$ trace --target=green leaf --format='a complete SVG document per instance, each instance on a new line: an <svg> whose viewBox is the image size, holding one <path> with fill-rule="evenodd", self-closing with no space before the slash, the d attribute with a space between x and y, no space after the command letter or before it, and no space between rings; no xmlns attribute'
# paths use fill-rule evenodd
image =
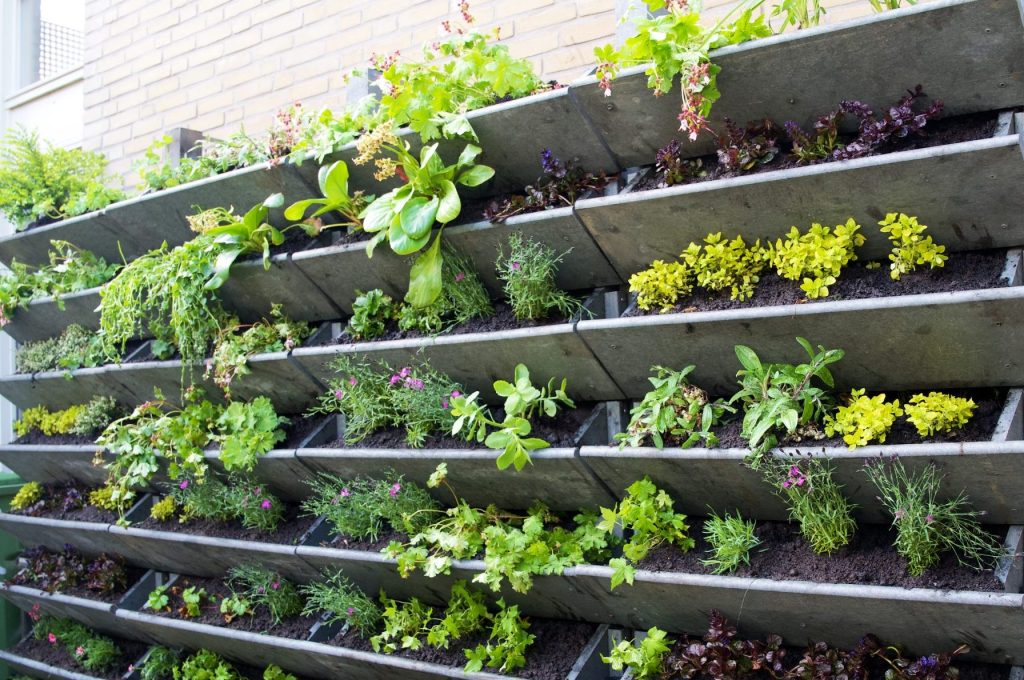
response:
<svg viewBox="0 0 1024 680"><path fill-rule="evenodd" d="M420 239L429 234L437 216L440 203L439 199L435 196L428 199L422 196L417 196L406 203L401 212L401 222L402 230L412 239Z"/></svg>
<svg viewBox="0 0 1024 680"><path fill-rule="evenodd" d="M312 198L298 201L289 206L284 212L285 218L290 221L297 221L302 220L308 207L312 205L319 205L324 203L324 199Z"/></svg>
<svg viewBox="0 0 1024 680"><path fill-rule="evenodd" d="M220 288L229 277L232 264L242 252L243 249L239 247L224 251L219 254L213 267L214 272L203 287L208 290L214 290Z"/></svg>
<svg viewBox="0 0 1024 680"><path fill-rule="evenodd" d="M461 169L464 167L473 165L477 157L482 153L482 149L478 146L471 144L467 144L459 156L457 163L457 168Z"/></svg>
<svg viewBox="0 0 1024 680"><path fill-rule="evenodd" d="M387 233L391 248L397 255L410 255L419 251L428 243L430 236L429 231L419 238L413 238L400 226L397 216L395 222Z"/></svg>
<svg viewBox="0 0 1024 680"><path fill-rule="evenodd" d="M488 166L478 165L467 169L458 175L456 182L468 187L475 187L480 185L492 178L495 174L494 169Z"/></svg>
<svg viewBox="0 0 1024 680"><path fill-rule="evenodd" d="M321 193L333 203L340 204L347 203L349 199L348 192L348 185L349 173L345 162L339 160L330 166L325 175L322 167L318 177Z"/></svg>
<svg viewBox="0 0 1024 680"><path fill-rule="evenodd" d="M428 306L434 302L440 294L442 289L442 271L443 257L440 246L441 242L441 232L439 231L432 245L417 258L410 271L410 284L405 300L414 307L421 308Z"/></svg>
<svg viewBox="0 0 1024 680"><path fill-rule="evenodd" d="M439 223L446 224L452 221L458 217L461 211L461 201L456 186L449 180L443 180L439 183L443 191L440 200L440 205L437 211L436 218Z"/></svg>
<svg viewBox="0 0 1024 680"><path fill-rule="evenodd" d="M279 208L283 206L284 202L284 198L282 193L276 193L270 195L263 201L262 206L266 208Z"/></svg>

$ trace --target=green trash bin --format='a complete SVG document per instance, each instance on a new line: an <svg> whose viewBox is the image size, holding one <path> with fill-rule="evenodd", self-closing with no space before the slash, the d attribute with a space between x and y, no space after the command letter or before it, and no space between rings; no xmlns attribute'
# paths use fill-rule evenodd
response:
<svg viewBox="0 0 1024 680"><path fill-rule="evenodd" d="M19 609L5 600L0 600L0 647L6 649L17 643L21 630L21 614ZM0 564L5 572L1 578L6 578L16 566L16 558L21 551L21 547L18 541L12 536L4 532L0 532ZM0 506L4 511L8 510L11 501L24 482L16 475L12 473L0 473ZM0 680L7 680L11 674L5 663L0 663Z"/></svg>

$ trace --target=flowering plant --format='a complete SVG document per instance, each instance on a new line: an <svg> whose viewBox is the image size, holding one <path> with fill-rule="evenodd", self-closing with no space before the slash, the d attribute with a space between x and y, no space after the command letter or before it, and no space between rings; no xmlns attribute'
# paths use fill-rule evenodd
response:
<svg viewBox="0 0 1024 680"><path fill-rule="evenodd" d="M439 506L422 487L393 474L376 479L361 477L347 480L337 476L322 473L309 482L312 495L301 505L306 515L324 516L337 535L351 539L376 541L382 533L396 532L414 535L426 526Z"/></svg>
<svg viewBox="0 0 1024 680"><path fill-rule="evenodd" d="M833 480L831 466L818 459L805 459L791 464L777 457L769 457L761 464L766 482L772 486L789 508L791 518L799 523L801 533L816 553L829 554L849 543L856 529L856 524L852 516L854 505L850 504L842 494L842 486Z"/></svg>

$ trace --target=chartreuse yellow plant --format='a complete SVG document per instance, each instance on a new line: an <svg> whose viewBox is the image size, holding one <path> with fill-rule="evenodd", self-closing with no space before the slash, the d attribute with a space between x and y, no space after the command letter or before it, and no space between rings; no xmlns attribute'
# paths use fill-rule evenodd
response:
<svg viewBox="0 0 1024 680"><path fill-rule="evenodd" d="M919 434L923 437L931 436L939 432L946 432L964 427L972 416L976 405L973 400L954 396L938 392L930 392L927 396L920 394L914 395L905 406L907 418L917 429Z"/></svg>
<svg viewBox="0 0 1024 680"><path fill-rule="evenodd" d="M33 481L23 485L15 495L10 504L11 509L16 510L24 510L41 499L43 490L42 485L38 482Z"/></svg>
<svg viewBox="0 0 1024 680"><path fill-rule="evenodd" d="M630 291L637 294L637 305L641 310L650 311L656 308L661 313L669 312L679 299L690 295L693 289L693 273L687 266L679 262L666 262L656 259L648 269L633 274L629 279Z"/></svg>
<svg viewBox="0 0 1024 680"><path fill-rule="evenodd" d="M27 409L23 412L22 416L14 425L15 433L19 436L23 436L34 430L38 430L47 436L67 433L74 425L78 415L85 407L81 405L75 405L63 410L51 412L44 406L39 406Z"/></svg>
<svg viewBox="0 0 1024 680"><path fill-rule="evenodd" d="M771 251L771 264L780 276L787 279L801 282L801 288L810 300L825 297L829 294L829 286L834 285L843 268L856 258L856 248L864 244L865 237L859 233L860 226L851 217L846 223L830 228L814 222L806 233L802 233L793 225L785 238L777 240Z"/></svg>
<svg viewBox="0 0 1024 680"><path fill-rule="evenodd" d="M928 265L932 268L943 267L948 256L944 255L945 246L935 244L931 236L922 235L928 227L919 223L918 218L902 213L889 213L879 224L883 233L887 234L894 246L889 256L891 262L890 275L893 280L900 280L902 275L913 271L920 265Z"/></svg>
<svg viewBox="0 0 1024 680"><path fill-rule="evenodd" d="M825 417L825 430L828 437L839 433L851 450L875 441L884 444L888 432L896 422L896 418L904 413L898 400L886 403L884 394L879 394L872 397L865 396L865 389L856 389L851 391L850 399L847 405L839 407L835 415Z"/></svg>
<svg viewBox="0 0 1024 680"><path fill-rule="evenodd" d="M693 271L697 285L712 291L730 290L730 299L743 301L751 297L759 280L759 274L768 264L770 253L757 241L748 246L740 235L731 240L722 238L721 231L705 237L703 246L692 242L680 255L681 260Z"/></svg>
<svg viewBox="0 0 1024 680"><path fill-rule="evenodd" d="M164 523L174 517L178 509L175 499L169 495L161 500L153 504L150 510L150 517Z"/></svg>

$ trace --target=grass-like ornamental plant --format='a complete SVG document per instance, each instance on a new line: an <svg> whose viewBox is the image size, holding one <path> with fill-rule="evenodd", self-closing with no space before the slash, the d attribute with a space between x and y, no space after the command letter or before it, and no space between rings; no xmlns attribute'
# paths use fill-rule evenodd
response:
<svg viewBox="0 0 1024 680"><path fill-rule="evenodd" d="M156 503L150 515L158 519L157 514L163 514L168 519L177 512L182 523L191 519L200 519L223 523L236 520L245 528L267 533L275 532L284 517L284 503L257 481L240 476L234 476L225 481L212 477L196 483L185 478L171 489L172 503L158 511Z"/></svg>
<svg viewBox="0 0 1024 680"><path fill-rule="evenodd" d="M687 265L676 261L666 263L661 260L655 260L648 269L632 274L629 280L630 292L637 294L637 305L641 310L650 311L657 308L660 314L671 310L681 298L687 297L692 293L694 285L694 273Z"/></svg>
<svg viewBox="0 0 1024 680"><path fill-rule="evenodd" d="M600 656L603 662L610 665L615 671L631 670L636 680L647 680L662 676L664 660L671 648L666 632L656 627L651 627L643 638L639 640L621 640L616 646L611 649L609 656Z"/></svg>
<svg viewBox="0 0 1024 680"><path fill-rule="evenodd" d="M33 627L33 635L36 640L47 641L53 645L59 645L63 647L73 663L77 666L91 672L104 673L112 669L120 659L122 653L112 639L96 634L81 624L71 620L44 615L37 620Z"/></svg>
<svg viewBox="0 0 1024 680"><path fill-rule="evenodd" d="M857 258L856 251L865 241L865 237L859 233L860 226L851 217L846 223L830 228L814 222L807 232L802 233L795 227L791 228L785 239L778 239L770 252L771 264L782 278L801 282L801 288L810 300L825 297L829 294L829 287L835 284L844 267Z"/></svg>
<svg viewBox="0 0 1024 680"><path fill-rule="evenodd" d="M380 606L346 578L340 568L324 573L324 581L315 581L300 587L301 594L305 597L306 603L302 613L307 616L327 615L327 623L343 622L353 627L363 639L368 638L378 630L382 615Z"/></svg>
<svg viewBox="0 0 1024 680"><path fill-rule="evenodd" d="M667 492L656 487L649 477L645 476L628 487L622 501L613 508L600 508L601 520L596 528L610 535L619 525L629 538L622 548L623 558L614 558L608 563L614 569L611 581L612 590L623 582L633 585L635 569L632 565L641 562L651 550L663 544L673 545L685 552L693 548L696 542L688 535L689 526L686 522L686 515L674 511L674 502Z"/></svg>
<svg viewBox="0 0 1024 680"><path fill-rule="evenodd" d="M349 480L325 473L321 473L309 482L311 496L301 504L306 515L324 516L337 534L347 537L377 541L380 535L393 531L414 535L424 530L440 507L423 488L399 475L392 474L378 479L361 477Z"/></svg>
<svg viewBox="0 0 1024 680"><path fill-rule="evenodd" d="M760 274L768 264L770 255L769 250L760 246L760 240L748 246L740 235L731 240L723 239L721 232L706 236L702 244L691 243L680 255L681 259L693 273L697 285L710 291L730 291L730 299L742 301L753 296Z"/></svg>
<svg viewBox="0 0 1024 680"><path fill-rule="evenodd" d="M848 502L842 493L842 487L833 478L831 465L819 459L806 459L795 462L772 457L763 468L765 478L788 507L791 519L798 522L802 536L807 540L813 551L819 554L830 554L849 543L856 529L852 513L856 506Z"/></svg>
<svg viewBox="0 0 1024 680"><path fill-rule="evenodd" d="M901 213L888 213L879 224L882 232L886 234L893 245L892 251L889 256L890 263L890 275L893 280L900 280L904 274L915 271L918 266L927 265L932 269L943 267L948 257L945 253L945 246L935 244L931 236L924 236L927 226L920 224L917 218Z"/></svg>
<svg viewBox="0 0 1024 680"><path fill-rule="evenodd" d="M904 408L907 418L916 428L920 436L929 437L941 432L947 432L964 427L972 416L976 405L972 399L958 397L938 392L930 392L927 396L922 394L913 395Z"/></svg>
<svg viewBox="0 0 1024 680"><path fill-rule="evenodd" d="M875 441L882 443L886 441L887 434L896 422L897 417L904 414L898 399L887 403L885 393L867 397L864 389L853 389L847 404L838 408L834 414L825 417L825 432L827 436L840 435L851 450Z"/></svg>
<svg viewBox="0 0 1024 680"><path fill-rule="evenodd" d="M539 242L524 237L518 232L513 232L509 237L509 252L507 256L500 249L496 264L498 277L502 281L505 295L517 320L533 320L546 318L555 309L567 320L582 311L582 306L576 298L556 286L556 277L558 266L567 253L558 254L551 248Z"/></svg>
<svg viewBox="0 0 1024 680"><path fill-rule="evenodd" d="M828 366L842 359L844 352L840 349L828 350L821 346L815 351L806 339L797 337L797 341L807 353L809 362L801 364L763 363L751 348L741 345L734 346L742 368L738 373L741 389L731 398L730 403L741 402L745 411L741 433L751 450L748 462L755 470L759 467L766 453L781 442L803 430L817 426L831 408L832 400L828 391L814 383L815 377L828 388L834 387L834 379Z"/></svg>
<svg viewBox="0 0 1024 680"><path fill-rule="evenodd" d="M938 563L940 554L946 550L953 551L962 565L976 570L991 569L1004 552L998 541L983 529L979 521L985 512L969 510L968 498L962 492L954 498L942 502L938 500L943 476L934 464L928 464L915 473L908 472L899 458L869 460L864 470L880 493L880 498L886 509L893 517L893 527L897 530L896 549L907 561L908 572L913 576L920 576L929 568Z"/></svg>
<svg viewBox="0 0 1024 680"><path fill-rule="evenodd" d="M240 565L229 569L227 582L234 595L249 601L255 606L263 606L267 608L275 625L279 624L286 618L297 616L302 613L305 605L304 600L295 584L283 578L277 573L259 565Z"/></svg>
<svg viewBox="0 0 1024 680"><path fill-rule="evenodd" d="M708 447L714 447L719 440L712 430L726 412L734 412L733 408L719 400L711 401L706 392L688 381L687 377L696 368L692 364L677 372L662 366L651 367L655 374L648 379L653 389L646 393L642 401L631 409L631 419L626 431L615 435L615 439L620 442L620 448L643 446L649 440L657 449L663 449L666 438L671 442L677 442L681 448L689 448L701 442Z"/></svg>
<svg viewBox="0 0 1024 680"><path fill-rule="evenodd" d="M751 550L761 543L755 534L755 524L753 520L744 520L738 511L734 517L727 512L723 517L712 512L706 520L703 528L704 536L712 548L710 558L701 561L705 565L712 568L714 574L721 574L733 571L742 564L749 564Z"/></svg>

